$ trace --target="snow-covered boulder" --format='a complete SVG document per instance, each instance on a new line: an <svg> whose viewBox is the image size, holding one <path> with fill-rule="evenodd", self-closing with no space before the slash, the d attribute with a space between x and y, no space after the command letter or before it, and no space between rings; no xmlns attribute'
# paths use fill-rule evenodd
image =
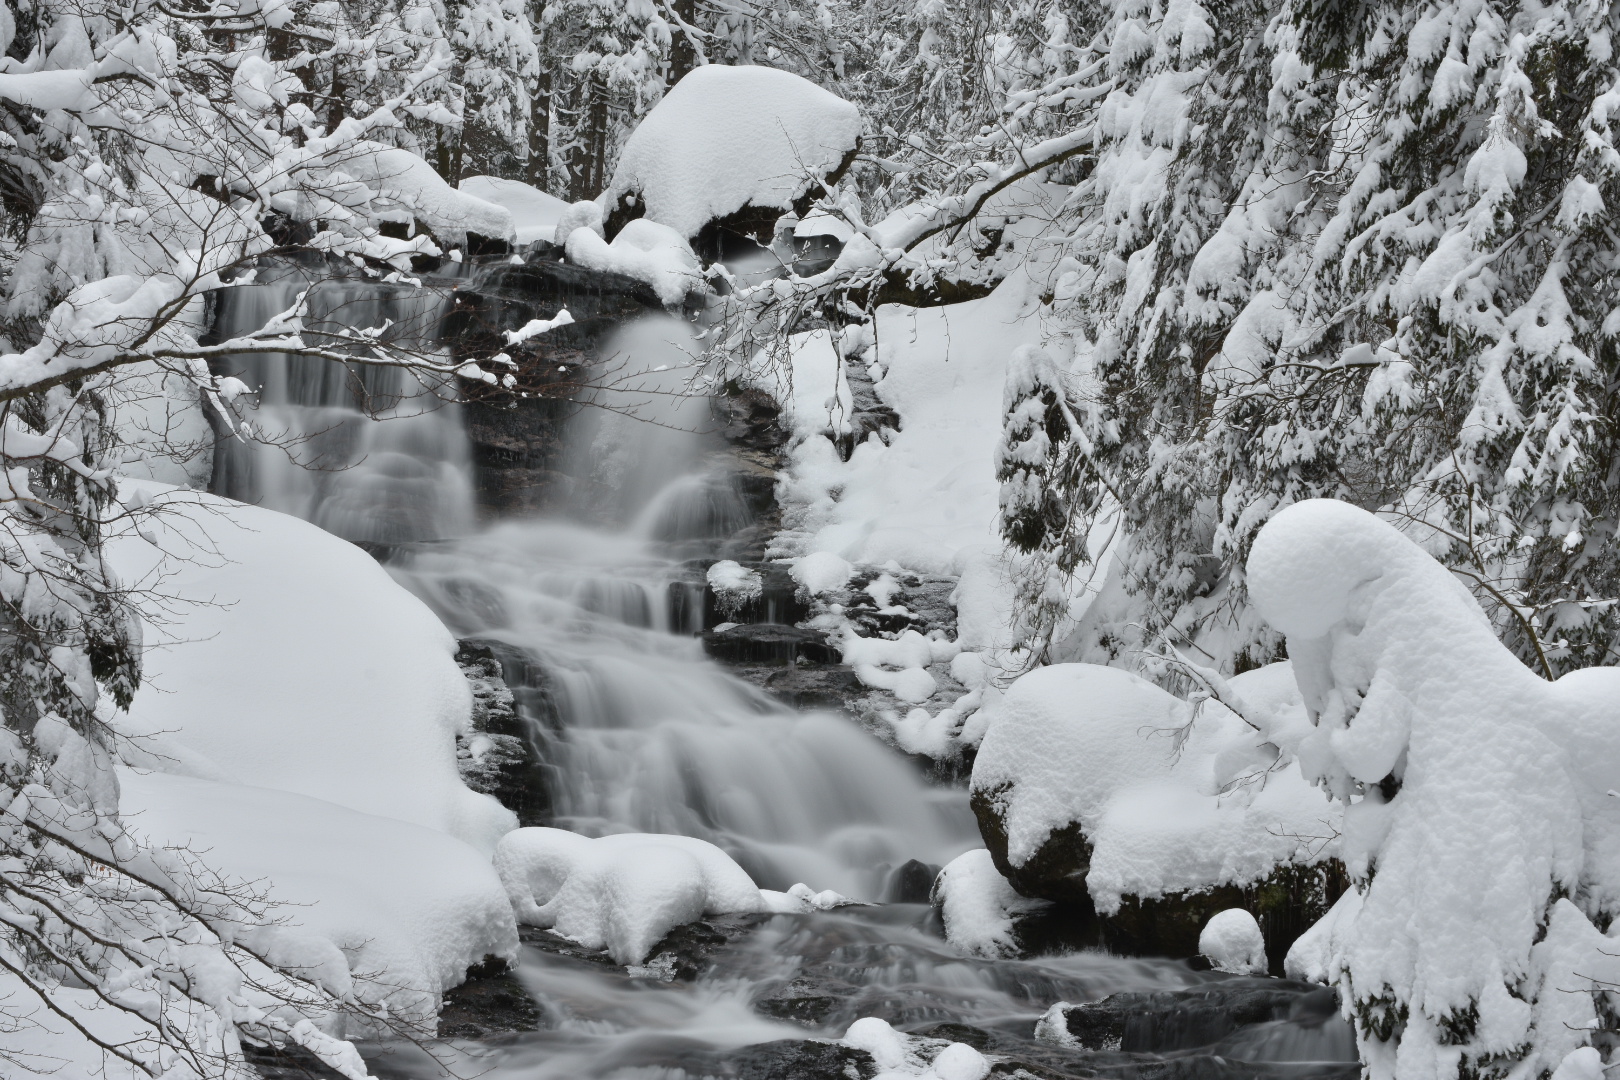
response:
<svg viewBox="0 0 1620 1080"><path fill-rule="evenodd" d="M1277 751L1237 715L1211 700L1195 706L1124 670L1085 664L1060 664L1041 669L1019 678L992 709L973 771L972 798L987 845L1002 871L1023 893L1063 901L1093 902L1104 915L1117 911L1126 897L1146 898L1260 881L1281 865L1311 863L1331 853L1331 846L1316 838L1331 836L1332 808L1292 770L1273 768ZM1252 692L1251 711L1297 711L1298 701L1275 701L1277 666L1229 680L1235 693Z"/></svg>
<svg viewBox="0 0 1620 1080"><path fill-rule="evenodd" d="M808 210L808 200L832 182L853 157L861 134L862 121L855 106L793 73L767 67L708 65L691 71L654 107L626 141L617 168L601 202L609 209L609 236L637 216L665 225L690 240L717 219L746 217L761 243L770 243L776 217L790 209Z"/></svg>
<svg viewBox="0 0 1620 1080"><path fill-rule="evenodd" d="M263 945L300 962L336 986L352 986L362 1001L388 1002L390 1013L431 1033L441 993L463 981L468 968L493 955L512 961L517 956L517 927L500 881L484 854L437 830L355 811L334 803L284 791L154 772L120 770L121 813L133 833L157 845L189 846L212 872L266 889L286 921Z"/></svg>
<svg viewBox="0 0 1620 1080"><path fill-rule="evenodd" d="M307 194L283 208L300 220L312 220L329 216L331 208L322 205L325 199L338 198L351 210L363 206L373 221L419 222L439 239L452 244L465 243L469 233L495 240L510 240L513 235L513 215L506 207L450 186L427 161L407 150L362 140L345 146L307 164L308 191L321 190L317 198Z"/></svg>
<svg viewBox="0 0 1620 1080"><path fill-rule="evenodd" d="M947 939L958 948L975 955L994 958L1016 956L1020 950L1016 934L1016 917L1046 905L1018 894L998 871L989 852L982 848L961 854L942 869L934 884L931 899L940 909Z"/></svg>
<svg viewBox="0 0 1620 1080"><path fill-rule="evenodd" d="M675 927L712 914L767 911L766 901L748 874L718 847L696 838L658 834L616 834L594 839L555 828L522 828L503 836L493 861L518 922L550 929L589 948L604 949L620 964L637 964L646 959L653 946Z"/></svg>

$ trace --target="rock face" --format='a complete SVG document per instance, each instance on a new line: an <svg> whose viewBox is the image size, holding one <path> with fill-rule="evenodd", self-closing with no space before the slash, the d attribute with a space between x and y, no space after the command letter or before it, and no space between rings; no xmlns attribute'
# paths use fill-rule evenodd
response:
<svg viewBox="0 0 1620 1080"><path fill-rule="evenodd" d="M521 264L502 263L480 268L475 277L456 289L456 303L444 331L456 356L486 356L505 350L517 363L520 395L490 394L482 384L464 381L466 428L473 447L476 491L480 509L487 514L512 514L546 509L567 491L560 469L564 421L579 408L572 399L586 386L589 364L600 341L620 324L639 316L665 310L649 286L626 276L568 265L560 260L560 250L531 251L529 260ZM537 318L550 319L565 308L575 320L514 347L505 345L502 335Z"/></svg>
<svg viewBox="0 0 1620 1080"><path fill-rule="evenodd" d="M530 659L503 643L470 639L459 643L456 659L473 691L472 734L458 738L457 760L462 779L471 789L493 796L517 815L521 826L538 825L549 821L550 809L545 768L535 748L528 725L554 715L545 676Z"/></svg>

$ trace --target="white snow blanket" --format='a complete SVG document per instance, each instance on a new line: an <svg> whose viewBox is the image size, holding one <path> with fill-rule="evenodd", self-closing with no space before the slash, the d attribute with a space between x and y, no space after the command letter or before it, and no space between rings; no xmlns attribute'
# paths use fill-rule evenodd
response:
<svg viewBox="0 0 1620 1080"><path fill-rule="evenodd" d="M444 832L488 853L516 821L496 800L465 788L455 766L455 738L471 721L471 690L453 659L456 642L435 615L360 549L296 518L204 494L130 482L126 488L165 507L149 534L156 544L133 534L117 536L108 546L110 560L127 583L145 585L164 598L172 622L145 629L144 681L128 715L115 722L136 738L130 749L138 765L162 771L285 791Z"/></svg>
<svg viewBox="0 0 1620 1080"><path fill-rule="evenodd" d="M1282 863L1311 863L1332 854L1339 812L1293 768L1276 768L1277 751L1233 712L1210 700L1195 707L1128 671L1095 665L1061 664L1035 670L1016 681L1002 699L982 711L988 726L974 766L971 788L997 804L1008 833L1008 860L1016 867L1028 861L1055 830L1076 821L1094 848L1086 886L1101 912L1112 913L1126 896L1150 897L1222 884L1243 884L1261 879ZM1286 663L1232 678L1229 682L1254 714L1303 718Z"/></svg>
<svg viewBox="0 0 1620 1080"><path fill-rule="evenodd" d="M344 969L379 975L376 980L355 982L360 999L388 1003L391 1013L431 1031L441 992L462 982L467 969L491 955L516 959L516 925L500 881L484 854L441 832L288 792L161 773L120 770L122 815L133 833L159 845L190 846L213 872L265 887L271 900L284 905L283 949L297 949L303 965L336 965L343 981Z"/></svg>
<svg viewBox="0 0 1620 1080"><path fill-rule="evenodd" d="M838 166L856 146L863 126L857 107L791 72L759 66L706 65L690 72L652 109L627 140L602 203L610 208L628 193L642 201L646 219L670 226L687 239L694 236L709 222L749 206L785 209Z"/></svg>
<svg viewBox="0 0 1620 1080"><path fill-rule="evenodd" d="M558 223L570 206L566 201L520 181L481 175L464 178L457 187L460 192L491 204L505 208L511 216L514 234L513 242L521 246L540 241L553 242Z"/></svg>
<svg viewBox="0 0 1620 1080"><path fill-rule="evenodd" d="M750 877L723 851L702 839L673 835L629 833L592 838L552 828L525 828L506 834L493 860L518 921L550 929L589 948L606 949L618 964L639 964L672 928L712 914L767 911L766 901Z"/></svg>

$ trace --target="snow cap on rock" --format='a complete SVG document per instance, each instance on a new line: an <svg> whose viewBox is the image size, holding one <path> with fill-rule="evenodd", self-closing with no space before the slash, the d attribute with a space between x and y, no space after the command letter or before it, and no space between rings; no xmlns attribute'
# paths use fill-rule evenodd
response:
<svg viewBox="0 0 1620 1080"><path fill-rule="evenodd" d="M750 206L785 210L838 167L855 148L862 130L857 107L791 72L759 66L706 65L690 72L666 94L629 137L602 203L611 207L629 194L644 204L646 218L672 227L686 238L694 237L708 222Z"/></svg>
<svg viewBox="0 0 1620 1080"><path fill-rule="evenodd" d="M1264 975L1268 969L1263 934L1253 915L1244 909L1234 908L1224 910L1211 917L1201 932L1199 940L1199 953L1208 959L1216 970L1233 974Z"/></svg>

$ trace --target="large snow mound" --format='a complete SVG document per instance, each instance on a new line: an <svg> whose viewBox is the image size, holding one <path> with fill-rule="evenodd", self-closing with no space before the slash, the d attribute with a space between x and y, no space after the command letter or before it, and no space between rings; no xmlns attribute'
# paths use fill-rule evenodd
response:
<svg viewBox="0 0 1620 1080"><path fill-rule="evenodd" d="M1362 889L1359 912L1341 913L1325 931L1327 956L1300 954L1296 967L1337 972L1351 1002L1410 1012L1393 1045L1365 1037L1360 1046L1371 1076L1394 1076L1396 1055L1485 1054L1532 1046L1548 1072L1597 1025L1591 979L1613 979L1614 943L1596 930L1620 910L1620 801L1607 794L1620 786L1620 674L1613 669L1581 671L1550 684L1525 667L1499 642L1482 610L1460 581L1397 529L1360 508L1329 500L1309 500L1278 512L1258 534L1247 565L1249 592L1260 614L1284 634L1311 723L1270 733L1282 750L1297 754L1302 772L1348 806L1343 820L1342 857ZM1451 1017L1476 1016L1460 1041Z"/></svg>
<svg viewBox="0 0 1620 1080"><path fill-rule="evenodd" d="M516 245L525 245L539 241L553 242L557 225L570 206L566 201L522 182L493 176L480 175L464 178L458 185L458 191L487 203L505 208L511 216Z"/></svg>
<svg viewBox="0 0 1620 1080"><path fill-rule="evenodd" d="M146 530L156 544L129 532L108 544L109 560L128 584L144 584L166 598L172 621L145 629L144 683L120 729L142 737L130 748L147 768L298 793L359 811L438 829L487 852L516 821L496 800L465 788L455 765L455 738L471 721L471 690L454 661L455 641L436 616L360 549L297 518L207 495L129 482L125 490L148 494L163 510Z"/></svg>
<svg viewBox="0 0 1620 1080"><path fill-rule="evenodd" d="M468 967L492 955L514 960L517 950L516 925L500 881L484 854L441 832L288 792L166 774L124 770L120 772L122 814L131 831L158 845L188 845L214 873L267 887L271 899L285 905L283 935L303 935L325 944L356 973L376 976L354 984L362 1000L387 1001L394 1016L431 1028L441 992L462 982Z"/></svg>
<svg viewBox="0 0 1620 1080"><path fill-rule="evenodd" d="M704 840L676 835L628 833L592 838L552 828L523 828L505 835L493 860L518 922L548 928L587 947L605 949L620 964L639 964L672 928L713 914L767 911L766 901L750 877L723 851Z"/></svg>
<svg viewBox="0 0 1620 1080"><path fill-rule="evenodd" d="M707 65L691 71L665 95L628 138L603 202L610 207L629 193L643 201L646 219L672 227L686 239L694 236L709 222L748 207L785 209L836 168L856 146L862 126L857 107L795 74L767 67Z"/></svg>
<svg viewBox="0 0 1620 1080"><path fill-rule="evenodd" d="M1060 663L1020 677L1000 700L984 710L987 728L972 771L972 791L995 807L1006 832L1010 864L1022 867L1056 831L1076 821L1093 848L1086 883L1100 911L1114 912L1126 896L1147 897L1260 880L1280 864L1314 862L1335 851L1328 841L1339 813L1293 769L1271 768L1277 757L1260 735L1233 712L1210 700L1196 707L1128 671L1095 665ZM1234 692L1252 694L1254 711L1270 717L1274 710L1296 719L1298 710L1275 700L1275 666L1229 680Z"/></svg>

